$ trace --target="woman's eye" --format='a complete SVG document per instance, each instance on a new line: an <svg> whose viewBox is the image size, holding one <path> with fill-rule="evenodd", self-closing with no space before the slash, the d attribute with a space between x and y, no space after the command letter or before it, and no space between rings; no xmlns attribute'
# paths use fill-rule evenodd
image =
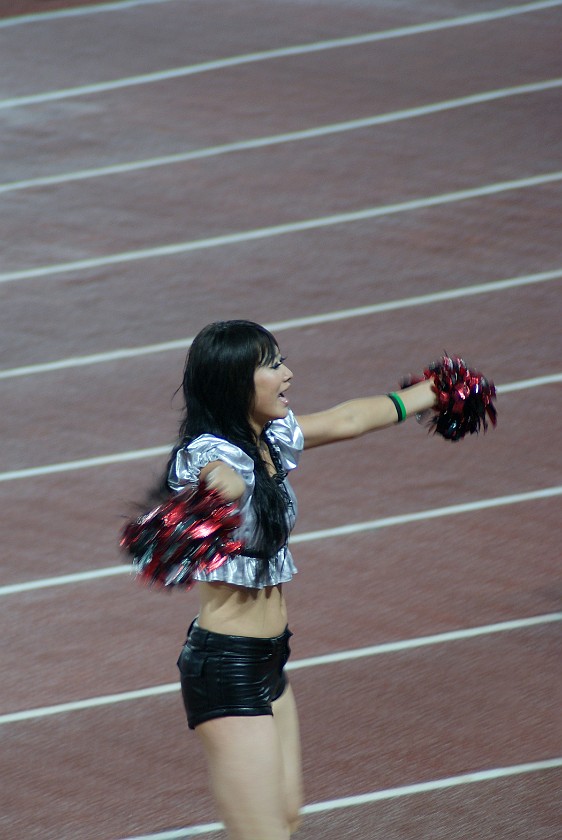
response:
<svg viewBox="0 0 562 840"><path fill-rule="evenodd" d="M277 361L272 364L273 369L277 369L286 361L286 357L280 357L281 358Z"/></svg>

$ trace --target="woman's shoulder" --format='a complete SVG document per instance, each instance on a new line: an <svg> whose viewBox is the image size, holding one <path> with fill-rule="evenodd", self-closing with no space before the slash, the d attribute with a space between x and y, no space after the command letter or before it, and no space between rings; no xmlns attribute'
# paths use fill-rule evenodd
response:
<svg viewBox="0 0 562 840"><path fill-rule="evenodd" d="M200 471L209 463L219 460L233 468L244 480L247 486L253 485L254 479L254 463L251 457L239 447L229 441L210 434L203 434L179 447L171 464L168 480L171 487L175 488L189 484L197 484Z"/></svg>
<svg viewBox="0 0 562 840"><path fill-rule="evenodd" d="M290 409L286 417L272 421L268 427L266 433L271 441L276 445L280 452L284 468L288 470L294 469L297 465L304 446L304 436L296 418L293 412Z"/></svg>

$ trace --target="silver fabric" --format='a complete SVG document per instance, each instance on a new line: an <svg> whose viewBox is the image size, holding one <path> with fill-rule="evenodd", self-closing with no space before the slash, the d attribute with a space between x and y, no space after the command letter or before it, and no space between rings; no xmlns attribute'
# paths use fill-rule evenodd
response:
<svg viewBox="0 0 562 840"><path fill-rule="evenodd" d="M197 486L201 469L212 461L221 460L233 468L242 478L246 487L240 501L242 525L233 536L245 543L251 542L255 531L256 519L252 504L252 499L255 480L253 460L239 448L226 440L207 434L197 438L186 447L179 449L169 471L168 482L171 489L178 491L187 485ZM250 588L262 588L288 582L297 571L289 547L284 545L269 562L239 554L211 573L196 572L193 579L201 581L219 581ZM273 421L266 430L266 435L277 451L283 468L288 472L297 466L304 443L302 432L293 414L290 410L286 418ZM283 482L289 499L288 514L289 531L293 529L297 514L297 499L286 477Z"/></svg>

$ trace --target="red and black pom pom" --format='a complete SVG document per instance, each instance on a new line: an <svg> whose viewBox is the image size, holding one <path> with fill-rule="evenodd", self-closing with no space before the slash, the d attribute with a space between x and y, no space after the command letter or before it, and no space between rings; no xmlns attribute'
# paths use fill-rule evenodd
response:
<svg viewBox="0 0 562 840"><path fill-rule="evenodd" d="M233 533L240 524L240 517L236 505L225 501L216 491L200 487L195 490L191 489L184 490L140 517L127 523L122 532L119 546L132 557L133 566L139 578L151 584L155 583L166 587L179 586L188 590L193 584L193 576L196 570L212 571L218 568L234 555L240 553L242 546L240 541L233 539Z"/></svg>
<svg viewBox="0 0 562 840"><path fill-rule="evenodd" d="M431 379L437 396L436 412L429 423L435 434L439 434L448 440L455 441L461 440L467 434L472 434L487 430L489 420L494 427L497 422L497 413L493 400L497 394L494 384L480 373L469 368L460 357L445 354L442 358L428 366L423 373L423 377L410 377L402 381L402 387L407 387L421 381Z"/></svg>

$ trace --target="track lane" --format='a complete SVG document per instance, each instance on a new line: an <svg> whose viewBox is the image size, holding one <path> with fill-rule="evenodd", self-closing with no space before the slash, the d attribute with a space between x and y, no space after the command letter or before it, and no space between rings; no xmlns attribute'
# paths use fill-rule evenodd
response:
<svg viewBox="0 0 562 840"><path fill-rule="evenodd" d="M561 11L555 8L531 15L451 31L434 33L366 46L338 56L338 72L334 74L334 55L327 53L286 59L280 69L277 62L245 66L122 92L118 91L98 97L6 110L4 133L10 154L10 174L17 179L80 168L86 155L90 165L104 165L108 159L141 158L229 142L236 138L293 131L339 119L353 119L471 93L488 88L528 83L559 75L557 29ZM238 25L246 32L255 30L244 25L241 14L227 32L230 42ZM108 49L99 60L108 66L122 50ZM77 49L85 36L91 44L89 24L81 37L72 39ZM70 121L73 126L73 139L68 144L64 131ZM39 53L54 49L48 42L35 51ZM217 106L221 101L230 103L225 111ZM13 86L27 74L16 74ZM333 10L341 31L341 15ZM28 128L22 143L22 124ZM29 36L22 33L29 50ZM119 121L111 116L118 109ZM386 13L378 8L377 18ZM494 59L501 52L501 64Z"/></svg>
<svg viewBox="0 0 562 840"><path fill-rule="evenodd" d="M335 351L341 326L338 322L290 331L279 336L284 353L288 355L295 375L291 387L291 404L297 415L333 405L333 382L339 383L337 402L361 394L384 392L410 372L419 372L443 351L436 346L432 330L437 321L440 326L439 344L451 352L460 352L469 363L477 364L498 384L549 373L542 354L541 341L545 333L557 335L560 282L538 286L531 300L525 288L508 290L488 299L487 306L468 305L452 300L421 308L415 313L416 323L412 326L412 312L406 309L353 321L353 334L343 349ZM94 366L88 373L88 389L83 388L83 372L79 369L56 372L35 378L33 385L23 377L3 381L11 425L6 432L6 447L0 455L0 472L99 456L163 446L176 440L179 402L171 399L181 380L184 352ZM524 344L516 357L510 350L511 332L524 305L526 311L520 334ZM401 362L395 361L396 335L401 336ZM84 416L79 424L72 418L79 407ZM479 326L474 326L474 311L479 311ZM516 404L518 396L509 394L510 405ZM62 412L58 426L51 421ZM547 386L556 394L557 386Z"/></svg>
<svg viewBox="0 0 562 840"><path fill-rule="evenodd" d="M224 248L158 259L153 266L132 264L83 272L79 276L28 280L15 291L0 286L2 327L6 340L3 368L119 347L130 347L193 335L205 323L217 317L249 317L265 323L293 318L297 305L299 316L318 312L320 301L324 311L383 301L512 276L560 268L557 210L560 200L560 187L553 185L519 192L515 203L514 195L423 210L334 228L307 232ZM532 248L527 241L530 226L535 231ZM169 294L173 294L174 306L169 305ZM179 370L183 353L177 353Z"/></svg>
<svg viewBox="0 0 562 840"><path fill-rule="evenodd" d="M368 671L359 663L327 667L321 674L311 670L292 679L301 700L308 801L363 792L492 767L521 763L521 756L533 761L554 757L558 719L554 659L556 639L548 630L533 630L483 644L481 640L464 645L461 653L455 646L425 655L406 653L384 660ZM196 740L176 738L183 711L168 697L113 710L111 731L103 725L108 713L102 709L24 726L32 736L35 760L22 778L21 724L8 728L2 751L8 768L8 791L16 803L26 801L29 790L34 790L35 812L20 810L20 831L29 831L35 820L43 827L45 837L72 837L79 829L88 837L94 829L100 838L129 835L140 827L158 830L186 824L186 810L191 824L217 818L205 792L201 773L186 774L186 762L199 767L201 758ZM84 735L94 747L94 756L110 750L115 758L96 778L81 776L92 758L83 752ZM315 700L328 678L334 691L323 697L324 738L312 741ZM54 737L60 747L50 759L52 773L46 776L40 769ZM345 746L341 738L341 692L345 688L347 712ZM120 807L123 779L127 779L127 802L134 805L134 814ZM153 756L166 754L166 775ZM80 807L69 807L81 790ZM513 724L517 724L518 738L513 740ZM332 790L333 778L338 780L338 791Z"/></svg>
<svg viewBox="0 0 562 840"><path fill-rule="evenodd" d="M513 509L507 507L400 525L392 528L294 545L299 575L294 585L286 588L291 618L296 634L293 648L297 659L404 638L410 638L555 612L559 607L559 586L552 558L556 552L556 517L561 502L556 498L533 501ZM19 594L3 599L0 625L6 645L2 714L177 681L174 661L190 619L196 612L196 593L163 593L146 589L125 576ZM544 523L543 552L535 556L535 521ZM35 632L22 635L18 617L23 610ZM325 605L310 623L311 602ZM342 625L333 616L352 614L355 619ZM151 650L139 673L138 657L143 650ZM24 661L29 667L22 673L17 664ZM48 640L47 649L37 640Z"/></svg>

